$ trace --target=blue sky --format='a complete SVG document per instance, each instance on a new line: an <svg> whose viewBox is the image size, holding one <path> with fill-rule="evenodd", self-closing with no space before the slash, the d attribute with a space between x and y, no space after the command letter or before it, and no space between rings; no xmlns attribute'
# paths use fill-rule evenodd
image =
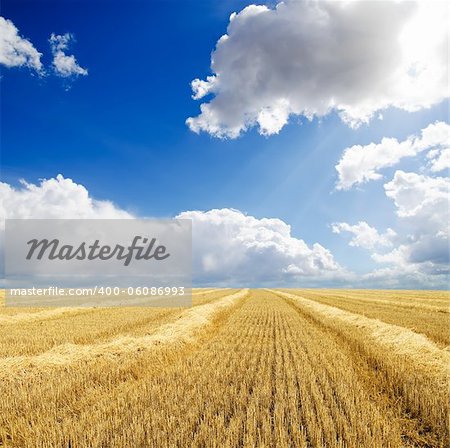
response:
<svg viewBox="0 0 450 448"><path fill-rule="evenodd" d="M293 237L302 239L309 245L317 242L329 249L338 263L357 273L368 272L377 266L365 249L348 246L348 239L331 231L331 223L366 221L381 233L398 222L395 205L386 199L382 180L370 182L347 191L335 191L337 173L335 167L347 147L378 142L385 136L402 140L437 121L448 122L448 100L439 101L431 107L412 112L391 108L383 108L383 120L375 118L355 129L345 124L334 110L310 121L300 114L291 116L287 125L277 134L263 136L253 127L236 138L221 139L207 133L195 134L184 121L199 114L199 102L192 99L191 80L211 75L210 56L220 36L226 32L230 14L242 10L249 2L237 1L31 1L5 0L2 4L2 15L13 22L22 36L30 40L41 53L44 66L52 63L48 40L51 33L73 33L75 40L69 49L80 65L88 69L88 75L67 79L55 76L41 76L24 67L2 68L2 181L18 189L21 178L33 183L61 174L84 186L94 198L113 201L118 207L138 216L172 217L184 211L234 208L257 218L278 218L291 225ZM424 161L416 157L402 163L402 169L419 171ZM382 172L385 180L390 180L398 167L389 167Z"/></svg>

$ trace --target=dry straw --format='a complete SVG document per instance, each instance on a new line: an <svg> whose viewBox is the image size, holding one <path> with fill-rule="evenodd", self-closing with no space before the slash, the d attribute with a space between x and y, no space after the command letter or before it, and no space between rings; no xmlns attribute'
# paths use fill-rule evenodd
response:
<svg viewBox="0 0 450 448"><path fill-rule="evenodd" d="M249 289L243 289L236 293L224 297L217 301L188 309L175 321L161 326L155 333L140 337L121 336L105 343L79 345L75 344L63 344L43 353L33 356L21 356L4 358L0 360L0 374L10 375L13 368L40 368L65 365L71 363L93 359L103 356L108 357L115 357L126 353L140 351L152 348L156 345L162 344L186 342L190 340L198 330L209 324L218 313L231 306L248 294Z"/></svg>

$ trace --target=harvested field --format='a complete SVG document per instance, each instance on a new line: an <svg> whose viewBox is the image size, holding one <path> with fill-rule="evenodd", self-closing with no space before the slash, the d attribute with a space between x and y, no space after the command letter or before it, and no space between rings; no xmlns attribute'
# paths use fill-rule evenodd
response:
<svg viewBox="0 0 450 448"><path fill-rule="evenodd" d="M436 335L449 333L445 318L450 301L449 293L306 290L210 290L194 291L194 307L186 309L130 308L59 310L47 315L41 310L23 310L13 314L0 312L0 377L0 445L11 447L297 447L448 447L448 388L450 352ZM425 313L440 331L419 332L422 322L413 322L415 312L420 320ZM404 309L405 320L394 310ZM389 321L386 306L393 310Z"/></svg>

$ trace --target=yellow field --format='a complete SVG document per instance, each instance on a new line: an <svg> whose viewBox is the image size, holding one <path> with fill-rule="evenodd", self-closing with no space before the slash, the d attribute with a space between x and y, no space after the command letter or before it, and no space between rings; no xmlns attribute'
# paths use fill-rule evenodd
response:
<svg viewBox="0 0 450 448"><path fill-rule="evenodd" d="M446 447L449 443L450 294L445 292L326 290L208 290L194 291L192 309L138 308L80 309L20 309L0 308L0 446L17 447L345 447Z"/></svg>

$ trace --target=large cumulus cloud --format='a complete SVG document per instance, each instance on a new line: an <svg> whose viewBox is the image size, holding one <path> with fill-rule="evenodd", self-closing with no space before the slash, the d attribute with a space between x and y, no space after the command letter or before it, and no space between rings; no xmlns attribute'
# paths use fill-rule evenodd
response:
<svg viewBox="0 0 450 448"><path fill-rule="evenodd" d="M292 235L290 226L281 220L272 218L257 218L232 209L216 209L207 211L185 211L178 215L179 218L191 219L193 223L194 284L233 285L282 285L291 282L295 284L329 284L335 280L339 281L348 275L338 264L329 251L318 243L310 245ZM17 189L6 183L0 183L0 229L4 229L4 218L32 218L131 219L134 215L109 201L95 199L84 186L58 174L56 178L41 180L37 185L23 181Z"/></svg>
<svg viewBox="0 0 450 448"><path fill-rule="evenodd" d="M213 98L201 105L201 114L187 119L188 126L195 132L205 131L214 136L234 138L255 125L262 135L278 134L291 115L300 115L308 118L323 116L336 110L345 122L352 126L369 121L375 112L392 106L409 111L431 106L447 96L447 28L448 10L443 2L407 1L368 1L288 0L273 7L251 5L231 16L227 31L218 41L211 60L212 75L203 80L195 79L192 83L193 99L202 99L212 94Z"/></svg>
<svg viewBox="0 0 450 448"><path fill-rule="evenodd" d="M310 246L301 239L296 238L292 235L290 226L280 219L268 218L259 219L232 209L215 209L204 212L200 211L189 211L178 214L179 218L193 219L194 271L199 282L240 284L244 282L254 284L283 284L297 282L297 284L325 283L342 278L346 275L328 250L316 242Z"/></svg>
<svg viewBox="0 0 450 448"><path fill-rule="evenodd" d="M0 226L4 229L4 218L14 218L25 219L29 218L40 219L99 219L132 218L131 214L106 200L98 200L92 197L84 186L75 182L71 179L65 178L60 173L56 178L42 179L38 185L22 181L18 189L6 183L0 181Z"/></svg>

